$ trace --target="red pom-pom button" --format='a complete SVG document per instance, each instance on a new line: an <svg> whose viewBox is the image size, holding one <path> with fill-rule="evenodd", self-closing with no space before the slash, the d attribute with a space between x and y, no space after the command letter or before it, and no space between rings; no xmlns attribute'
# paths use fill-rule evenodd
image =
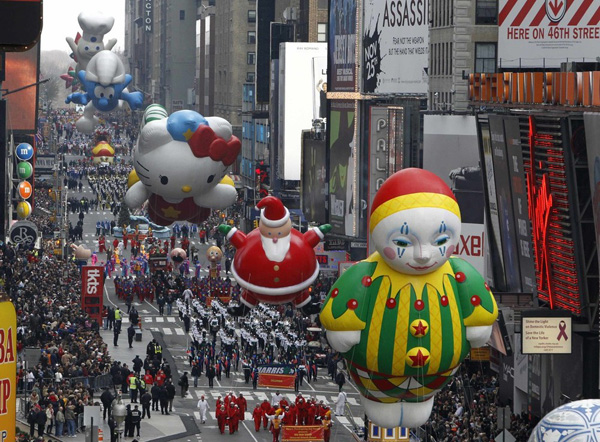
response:
<svg viewBox="0 0 600 442"><path fill-rule="evenodd" d="M361 282L363 286L368 287L372 284L372 280L370 276L364 276Z"/></svg>
<svg viewBox="0 0 600 442"><path fill-rule="evenodd" d="M473 306L479 306L481 304L481 300L479 296L475 295L473 296L472 296L470 301Z"/></svg>
<svg viewBox="0 0 600 442"><path fill-rule="evenodd" d="M358 307L358 303L356 299L350 299L347 304L348 309L353 310L354 310Z"/></svg>
<svg viewBox="0 0 600 442"><path fill-rule="evenodd" d="M464 273L462 272L458 272L455 274L455 278L457 282L461 283L465 281L466 279L466 277Z"/></svg>
<svg viewBox="0 0 600 442"><path fill-rule="evenodd" d="M414 308L419 311L423 310L425 306L423 301L421 300L417 300L414 305Z"/></svg>
<svg viewBox="0 0 600 442"><path fill-rule="evenodd" d="M331 293L331 297L333 298L337 297L338 293L339 295L339 291L336 287L335 289L333 289Z"/></svg>
<svg viewBox="0 0 600 442"><path fill-rule="evenodd" d="M448 305L449 301L448 302L448 297L444 295L444 296L441 297L440 300L441 305L445 307Z"/></svg>
<svg viewBox="0 0 600 442"><path fill-rule="evenodd" d="M391 309L395 307L397 303L395 299L393 298L389 298L388 300L387 298L386 304L387 308L389 308Z"/></svg>

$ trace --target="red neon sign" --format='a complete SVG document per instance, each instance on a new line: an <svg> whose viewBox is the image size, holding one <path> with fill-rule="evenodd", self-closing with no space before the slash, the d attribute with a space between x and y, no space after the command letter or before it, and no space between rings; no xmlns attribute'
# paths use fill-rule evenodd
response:
<svg viewBox="0 0 600 442"><path fill-rule="evenodd" d="M532 225L534 250L540 275L538 279L538 290L543 290L546 283L551 310L554 306L552 279L552 273L548 240L549 226L549 220L553 205L553 198L550 190L548 174L544 173L542 176L541 186L537 187L535 173L535 156L534 149L535 145L536 133L533 117L529 117L529 127L530 169L527 174L529 209L529 217ZM538 165L542 168L541 161Z"/></svg>

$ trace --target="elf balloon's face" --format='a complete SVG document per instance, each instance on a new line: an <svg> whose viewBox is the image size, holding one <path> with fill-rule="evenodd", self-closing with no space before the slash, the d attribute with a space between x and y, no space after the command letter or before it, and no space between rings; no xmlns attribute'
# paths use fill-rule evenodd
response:
<svg viewBox="0 0 600 442"><path fill-rule="evenodd" d="M399 211L389 216L378 223L372 234L372 238L378 251L390 267L401 273L417 275L430 273L443 265L456 250L460 237L461 224L459 218L454 214L444 209L438 208L416 208Z"/></svg>

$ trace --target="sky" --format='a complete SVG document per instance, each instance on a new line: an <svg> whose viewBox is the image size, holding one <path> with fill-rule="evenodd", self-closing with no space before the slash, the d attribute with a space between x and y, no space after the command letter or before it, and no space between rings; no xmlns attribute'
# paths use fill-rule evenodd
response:
<svg viewBox="0 0 600 442"><path fill-rule="evenodd" d="M43 27L41 39L41 50L63 50L69 53L72 52L65 39L68 35L75 39L77 32L82 32L77 19L80 12L85 11L100 11L115 18L115 22L112 30L105 36L104 41L113 38L117 38L117 43L113 50L117 50L124 47L124 30L125 0L43 0Z"/></svg>

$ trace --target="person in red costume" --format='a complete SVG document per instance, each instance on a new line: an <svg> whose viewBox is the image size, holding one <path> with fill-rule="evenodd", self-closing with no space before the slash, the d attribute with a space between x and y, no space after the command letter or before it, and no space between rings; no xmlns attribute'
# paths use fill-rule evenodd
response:
<svg viewBox="0 0 600 442"><path fill-rule="evenodd" d="M271 405L267 399L264 399L263 403L261 405L261 409L263 412L263 425L264 429L267 429L268 419L268 415L272 415L274 412Z"/></svg>
<svg viewBox="0 0 600 442"><path fill-rule="evenodd" d="M247 409L247 401L244 397L242 393L240 393L237 399L237 404L240 410L240 414L239 418L242 422L243 421L245 417L245 413Z"/></svg>
<svg viewBox="0 0 600 442"><path fill-rule="evenodd" d="M303 234L292 228L289 211L277 197L268 196L259 201L256 207L261 210L259 226L247 235L236 228L222 224L219 229L237 250L232 265L232 272L237 282L243 289L240 299L241 305L229 309L231 314L241 316L260 302L271 304L281 304L291 302L298 308L306 307L304 313L312 313L313 306L318 312L318 306L310 305L311 297L308 289L318 275L319 269L313 248L323 239L325 234L331 230L331 226L327 224L309 230Z"/></svg>
<svg viewBox="0 0 600 442"><path fill-rule="evenodd" d="M218 426L221 434L224 434L225 430L225 427L228 416L224 406L219 407L221 408L217 408L216 414L216 418L218 422Z"/></svg>
<svg viewBox="0 0 600 442"><path fill-rule="evenodd" d="M252 414L255 425L255 431L258 432L260 431L261 420L262 420L264 414L262 408L261 410L260 404L257 403L254 410Z"/></svg>

